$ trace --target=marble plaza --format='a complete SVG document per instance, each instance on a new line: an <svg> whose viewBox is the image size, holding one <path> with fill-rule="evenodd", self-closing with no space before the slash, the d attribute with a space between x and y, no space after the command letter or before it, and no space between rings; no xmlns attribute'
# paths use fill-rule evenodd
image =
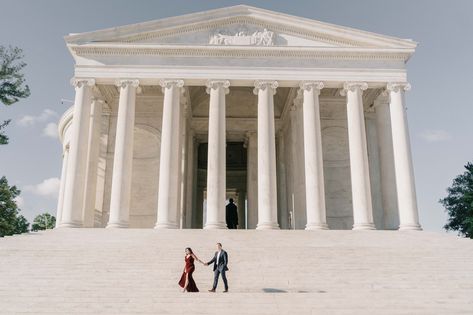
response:
<svg viewBox="0 0 473 315"><path fill-rule="evenodd" d="M225 201L232 197L237 202L241 229L383 229L420 230L404 94L409 88L405 64L415 51L416 43L409 39L400 39L242 5L86 33L70 34L64 38L75 63L73 83L76 93L74 105L64 113L58 126L63 147L63 163L57 215L59 227L155 228L160 229L185 228L225 229Z"/></svg>

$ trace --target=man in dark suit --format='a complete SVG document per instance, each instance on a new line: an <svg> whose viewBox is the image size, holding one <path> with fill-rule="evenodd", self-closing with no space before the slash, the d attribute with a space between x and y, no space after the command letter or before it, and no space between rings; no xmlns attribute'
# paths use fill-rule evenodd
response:
<svg viewBox="0 0 473 315"><path fill-rule="evenodd" d="M216 243L217 251L214 256L210 261L205 264L207 266L213 263L214 278L213 287L209 292L215 292L218 282L219 276L221 273L224 284L225 290L222 292L228 292L228 284L226 276L226 271L229 271L227 266L228 262L228 256L227 252L222 249L222 243Z"/></svg>
<svg viewBox="0 0 473 315"><path fill-rule="evenodd" d="M238 223L238 216L237 207L234 203L234 199L230 198L229 203L226 207L226 221L228 229L237 229Z"/></svg>

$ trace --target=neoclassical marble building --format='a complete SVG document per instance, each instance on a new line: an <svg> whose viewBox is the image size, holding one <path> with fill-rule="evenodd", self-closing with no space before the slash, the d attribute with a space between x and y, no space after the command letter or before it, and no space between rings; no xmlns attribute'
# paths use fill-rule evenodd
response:
<svg viewBox="0 0 473 315"><path fill-rule="evenodd" d="M417 48L415 41L376 34L242 5L131 25L65 36L67 46L75 61L73 84L76 92L74 105L60 118L59 131L63 147L63 163L57 215L58 227L161 228L225 228L225 206L229 197L234 198L239 210L240 229L401 229L420 230L404 96L409 87L406 78L406 63Z"/></svg>

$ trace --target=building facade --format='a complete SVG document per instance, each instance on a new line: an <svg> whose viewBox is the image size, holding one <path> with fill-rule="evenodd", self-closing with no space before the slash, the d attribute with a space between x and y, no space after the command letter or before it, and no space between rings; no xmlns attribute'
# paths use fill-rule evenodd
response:
<svg viewBox="0 0 473 315"><path fill-rule="evenodd" d="M406 76L406 63L415 50L415 42L334 25L247 6L236 6L126 26L65 36L67 46L75 61L73 84L76 94L74 104L60 119L59 132L63 147L63 162L57 216L58 227L159 228L225 228L225 204L232 197L238 207L240 229L385 229L420 230L404 94L409 88Z"/></svg>

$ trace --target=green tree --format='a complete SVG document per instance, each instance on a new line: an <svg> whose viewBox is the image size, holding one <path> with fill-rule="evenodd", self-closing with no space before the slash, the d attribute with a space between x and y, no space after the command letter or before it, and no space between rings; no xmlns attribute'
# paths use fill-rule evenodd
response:
<svg viewBox="0 0 473 315"><path fill-rule="evenodd" d="M440 200L440 202L445 208L450 218L444 228L446 230L458 231L458 234L469 238L473 238L473 163L469 162L464 166L466 170L463 174L459 175L454 179L451 187L447 188L448 196Z"/></svg>
<svg viewBox="0 0 473 315"><path fill-rule="evenodd" d="M55 227L56 219L55 217L48 213L44 213L35 217L35 218L32 225L32 231L44 230L48 229L52 229Z"/></svg>
<svg viewBox="0 0 473 315"><path fill-rule="evenodd" d="M5 47L0 45L0 101L5 105L10 105L16 103L19 99L28 97L30 93L29 85L25 85L25 79L22 70L27 64L22 60L24 56L21 48L15 47ZM4 131L4 130L11 120L6 120L0 123L0 144L8 144L8 140L9 140Z"/></svg>
<svg viewBox="0 0 473 315"><path fill-rule="evenodd" d="M27 221L22 215L19 215L20 210L17 205L15 199L20 193L16 186L9 186L7 179L3 176L0 180L0 237L7 235L19 234L21 233L28 232L29 223Z"/></svg>
<svg viewBox="0 0 473 315"><path fill-rule="evenodd" d="M15 222L15 227L14 234L18 234L25 233L29 231L29 225L30 225L26 218L22 215L18 215Z"/></svg>

